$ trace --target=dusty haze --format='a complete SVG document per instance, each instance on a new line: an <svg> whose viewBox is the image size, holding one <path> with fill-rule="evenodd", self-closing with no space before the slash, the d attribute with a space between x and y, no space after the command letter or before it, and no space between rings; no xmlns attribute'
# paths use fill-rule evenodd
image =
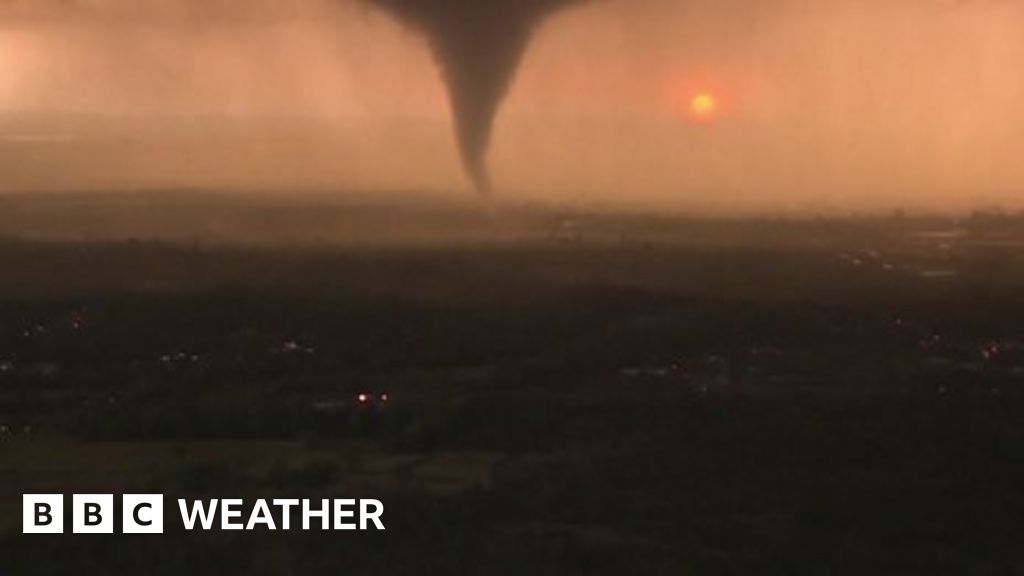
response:
<svg viewBox="0 0 1024 576"><path fill-rule="evenodd" d="M909 0L890 4L860 0L752 2L597 0L552 16L538 30L497 118L489 160L500 198L737 211L963 210L996 206L1021 208L1024 166L1017 158L1017 127L1024 122L1023 8L1010 1ZM182 186L206 188L446 191L450 195L468 195L439 68L422 33L361 2L163 0L140 3L128 0L34 1L0 3L0 190L48 190ZM690 101L702 92L715 96L716 110L709 118L695 118Z"/></svg>

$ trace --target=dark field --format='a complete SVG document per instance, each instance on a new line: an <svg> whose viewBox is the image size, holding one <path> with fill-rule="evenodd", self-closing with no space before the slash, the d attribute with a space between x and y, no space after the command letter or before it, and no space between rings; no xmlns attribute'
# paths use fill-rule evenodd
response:
<svg viewBox="0 0 1024 576"><path fill-rule="evenodd" d="M0 205L0 413L0 574L663 574L1011 574L1024 562L1020 525L1024 503L1024 220L998 215L965 219L707 220L509 208L492 216L471 208L239 200L187 195L179 201L126 197L7 198ZM164 537L20 536L20 495L24 492L161 492L173 497L378 497L386 504L385 533L173 533ZM176 525L177 506L168 501L168 526Z"/></svg>

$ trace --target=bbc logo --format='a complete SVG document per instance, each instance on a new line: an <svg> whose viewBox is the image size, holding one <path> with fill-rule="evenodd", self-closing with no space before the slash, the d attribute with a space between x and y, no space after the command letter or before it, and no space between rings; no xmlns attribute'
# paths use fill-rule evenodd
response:
<svg viewBox="0 0 1024 576"><path fill-rule="evenodd" d="M112 534L114 530L114 496L110 494L74 494L72 498L71 517L73 534ZM126 534L163 534L163 494L127 494L122 496L121 521L122 532ZM23 499L23 534L60 534L64 532L64 494L24 494Z"/></svg>

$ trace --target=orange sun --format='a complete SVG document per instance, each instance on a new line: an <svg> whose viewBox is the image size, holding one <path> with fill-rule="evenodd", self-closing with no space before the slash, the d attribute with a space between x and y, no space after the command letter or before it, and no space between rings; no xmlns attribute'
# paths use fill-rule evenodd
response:
<svg viewBox="0 0 1024 576"><path fill-rule="evenodd" d="M710 93L706 92L702 92L695 95L690 102L690 110L693 117L699 120L711 120L715 116L718 109L718 103L716 98Z"/></svg>

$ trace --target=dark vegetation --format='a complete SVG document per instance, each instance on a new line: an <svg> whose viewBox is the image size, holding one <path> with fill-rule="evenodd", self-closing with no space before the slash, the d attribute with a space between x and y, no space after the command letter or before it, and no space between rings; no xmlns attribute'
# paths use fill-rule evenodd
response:
<svg viewBox="0 0 1024 576"><path fill-rule="evenodd" d="M287 247L120 240L86 243L10 239L0 244L0 479L3 516L14 519L0 541L0 572L14 574L77 573L656 574L1000 574L1019 570L1024 458L1024 260L1013 221L707 222L538 216L520 239L371 248L329 242ZM27 537L17 534L21 492L48 491L165 492L170 495L379 497L386 503L386 533L174 533L162 538Z"/></svg>

